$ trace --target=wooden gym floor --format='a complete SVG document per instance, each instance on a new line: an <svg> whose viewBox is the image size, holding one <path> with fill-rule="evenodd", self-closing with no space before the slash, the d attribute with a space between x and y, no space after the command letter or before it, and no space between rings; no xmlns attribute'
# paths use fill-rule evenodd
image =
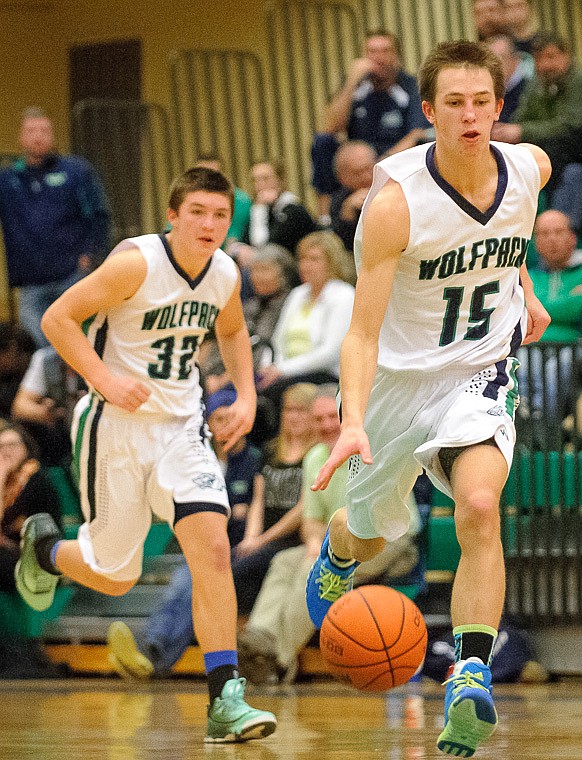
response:
<svg viewBox="0 0 582 760"><path fill-rule="evenodd" d="M276 711L279 721L278 731L267 739L236 745L203 745L206 697L203 682L180 679L141 684L105 679L74 679L53 681L0 681L0 760L188 760L202 758L209 760L424 760L446 757L437 751L434 743L442 725L442 688L437 684L424 680L419 689L405 686L386 695L363 695L332 681L266 689L247 689L249 701L260 707ZM580 760L582 756L582 681L569 679L559 683L540 686L496 686L495 694L501 724L497 732L475 757L492 760Z"/></svg>

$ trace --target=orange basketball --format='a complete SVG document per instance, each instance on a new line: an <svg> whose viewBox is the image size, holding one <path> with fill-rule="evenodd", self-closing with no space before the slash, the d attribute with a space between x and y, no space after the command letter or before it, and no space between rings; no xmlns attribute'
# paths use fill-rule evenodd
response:
<svg viewBox="0 0 582 760"><path fill-rule="evenodd" d="M333 675L359 689L366 691L384 691L405 683L413 676L423 661L427 646L427 631L425 621L418 607L402 593L388 587L376 585L358 587L344 595L331 606L323 622L320 637L320 649Z"/></svg>

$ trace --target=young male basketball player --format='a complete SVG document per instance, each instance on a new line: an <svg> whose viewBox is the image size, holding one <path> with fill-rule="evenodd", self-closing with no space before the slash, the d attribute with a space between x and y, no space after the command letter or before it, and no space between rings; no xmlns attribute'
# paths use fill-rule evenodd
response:
<svg viewBox="0 0 582 760"><path fill-rule="evenodd" d="M356 252L359 274L351 326L341 349L342 433L312 488L325 489L336 468L350 456L347 508L335 514L307 584L307 602L313 622L320 626L330 604L350 588L355 565L374 556L387 541L405 533L409 517L404 501L423 466L435 484L454 499L456 529L462 553L453 588L451 611L456 643L456 665L446 687L445 727L437 742L441 752L468 758L497 726L489 666L504 601L504 561L500 535L499 500L511 463L515 437L514 412L518 402L516 349L522 344L539 339L550 319L535 295L524 262L537 208L537 195L552 171L546 154L533 145L490 144L490 133L503 105L503 75L498 59L480 44L462 41L439 44L420 68L419 81L424 113L436 131L436 143L407 150L378 164L358 230Z"/></svg>
<svg viewBox="0 0 582 760"><path fill-rule="evenodd" d="M83 510L86 520L76 541L62 541L49 515L38 515L24 523L21 559L16 573L18 590L31 607L41 611L51 604L60 573L90 588L115 596L127 592L140 577L144 541L150 528L152 511L174 527L193 577L193 610L197 637L204 654L210 697L206 741L238 741L272 734L277 723L273 714L248 707L244 700L244 680L237 677L236 604L227 534L228 502L223 476L205 433L197 357L204 335L214 326L224 361L238 393L223 440L226 451L252 427L256 405L250 344L240 302L240 278L235 263L219 248L230 225L234 193L230 182L216 170L195 167L178 178L172 186L167 216L173 230L165 236L150 234L125 240L115 249L102 266L59 298L43 316L42 329L63 358L87 381L91 391L77 406L73 428ZM80 324L95 314L86 338Z"/></svg>

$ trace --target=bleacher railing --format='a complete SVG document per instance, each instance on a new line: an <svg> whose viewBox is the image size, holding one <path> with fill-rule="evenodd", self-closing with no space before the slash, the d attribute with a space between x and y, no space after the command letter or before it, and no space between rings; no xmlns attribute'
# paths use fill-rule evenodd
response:
<svg viewBox="0 0 582 760"><path fill-rule="evenodd" d="M251 163L277 155L280 131L272 122L263 64L253 53L230 50L193 49L174 52L169 60L173 116L180 166L185 169L193 164L201 154L213 153L221 157L225 173L239 186L244 187L248 184L248 171Z"/></svg>
<svg viewBox="0 0 582 760"><path fill-rule="evenodd" d="M511 473L505 489L501 511L503 539L507 570L506 613L526 624L546 625L582 623L582 452L579 447L582 436L582 417L578 409L582 385L580 378L580 344L548 342L522 348L519 353L523 364L518 373L522 402L516 414L517 441Z"/></svg>
<svg viewBox="0 0 582 760"><path fill-rule="evenodd" d="M177 162L174 148L175 142L166 111L157 104L111 99L85 99L74 105L73 112L73 150L88 159L98 169L113 211L113 242L147 232L159 232L164 228L168 189L176 171Z"/></svg>

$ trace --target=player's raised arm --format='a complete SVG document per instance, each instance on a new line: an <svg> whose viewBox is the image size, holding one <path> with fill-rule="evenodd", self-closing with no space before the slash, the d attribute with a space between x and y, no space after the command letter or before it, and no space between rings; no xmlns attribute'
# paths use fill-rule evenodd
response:
<svg viewBox="0 0 582 760"><path fill-rule="evenodd" d="M114 376L100 358L80 327L85 320L100 311L105 311L118 305L135 293L145 278L147 266L142 254L134 247L111 256L96 270L69 289L47 309L40 324L47 338L66 362L107 400L129 411L134 411L150 396L150 390L142 383L134 379Z"/></svg>
<svg viewBox="0 0 582 760"><path fill-rule="evenodd" d="M359 453L366 464L372 462L367 435L364 430L364 415L377 367L378 345L378 336L385 314L400 256L408 244L409 230L409 213L407 204L399 184L390 181L378 194L371 203L363 220L362 251L362 263L358 277L351 324L342 345L340 367L340 378L342 422L342 432L328 460L321 470L313 486L314 490L325 489L335 470L353 454Z"/></svg>

